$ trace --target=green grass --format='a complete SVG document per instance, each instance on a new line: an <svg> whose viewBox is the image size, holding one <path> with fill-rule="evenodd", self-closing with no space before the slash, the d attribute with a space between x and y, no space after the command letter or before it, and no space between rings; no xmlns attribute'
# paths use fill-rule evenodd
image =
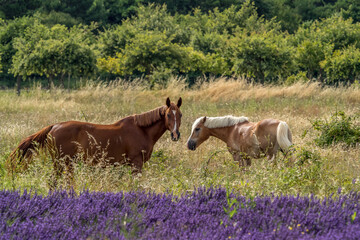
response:
<svg viewBox="0 0 360 240"><path fill-rule="evenodd" d="M111 84L110 86L90 84L78 90L68 91L57 89L51 91L33 87L18 97L13 90L0 91L0 187L4 189L32 189L44 194L48 193L50 187L49 183L53 177L52 164L46 153L39 154L27 170L12 177L4 168L4 163L7 157L23 138L45 126L53 123L70 120L86 121L105 124L112 123L127 115L144 112L164 104L167 95L174 101L183 96L181 136L180 142L172 142L167 131L155 146L152 158L145 164L142 174L135 176L131 175L128 167L123 166L102 168L87 165L80 161L74 163L75 174L72 186L78 192L85 188L91 191L118 191L141 190L160 192L172 191L177 194L193 190L199 186L227 186L247 196L253 196L261 194L298 194L305 195L312 194L323 197L335 192L341 187L343 191L360 190L360 153L359 146L345 147L340 144L333 144L325 148L318 147L313 143L317 133L312 127L312 122L318 119L326 119L339 109L350 115L360 114L360 90L356 88L322 88L316 85L270 86L248 85L241 81L220 79L193 89L187 89L181 81L173 81L166 89L150 90L137 83L131 84L120 82ZM212 137L193 152L186 149L186 141L190 133L193 121L200 116L219 116L228 114L249 117L250 121L257 121L267 118L276 118L287 122L292 130L295 147L295 164L288 164L286 159L280 152L275 162L270 162L263 158L252 161L252 166L245 171L241 170L227 151L224 143ZM71 187L65 175L59 181L59 187L66 188ZM305 129L307 134L303 137Z"/></svg>

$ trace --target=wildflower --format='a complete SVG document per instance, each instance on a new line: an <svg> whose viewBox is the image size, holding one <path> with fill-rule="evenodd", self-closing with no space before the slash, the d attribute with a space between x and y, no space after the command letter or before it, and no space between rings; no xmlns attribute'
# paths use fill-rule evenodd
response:
<svg viewBox="0 0 360 240"><path fill-rule="evenodd" d="M290 230L292 230L292 227L290 226L287 228Z"/></svg>

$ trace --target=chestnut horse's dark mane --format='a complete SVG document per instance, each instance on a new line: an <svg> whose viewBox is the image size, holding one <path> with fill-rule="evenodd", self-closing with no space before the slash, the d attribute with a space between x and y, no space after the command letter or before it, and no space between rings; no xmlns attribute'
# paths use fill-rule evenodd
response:
<svg viewBox="0 0 360 240"><path fill-rule="evenodd" d="M136 124L141 127L146 127L151 125L161 119L162 116L164 115L167 108L167 106L162 106L157 108L141 114L138 114L134 115L135 120L135 124Z"/></svg>

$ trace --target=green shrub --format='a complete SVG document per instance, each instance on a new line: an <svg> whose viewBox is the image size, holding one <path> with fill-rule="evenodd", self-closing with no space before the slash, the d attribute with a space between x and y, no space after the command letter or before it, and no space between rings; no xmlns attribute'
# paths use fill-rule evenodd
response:
<svg viewBox="0 0 360 240"><path fill-rule="evenodd" d="M331 116L330 121L322 120L319 119L313 122L312 123L312 127L321 133L318 136L315 140L316 144L320 146L328 146L334 143L338 143L342 142L349 146L353 146L360 142L360 126L357 121L357 116L348 116L342 111L337 111Z"/></svg>
<svg viewBox="0 0 360 240"><path fill-rule="evenodd" d="M347 82L354 83L354 81L360 77L360 49L353 45L348 47L341 50L336 50L333 54L325 56L325 60L320 63L321 67L323 68L327 75L327 82L330 84L336 84L342 82Z"/></svg>
<svg viewBox="0 0 360 240"><path fill-rule="evenodd" d="M262 83L269 80L277 80L280 76L285 77L289 76L294 67L294 62L292 56L293 48L287 44L285 37L273 32L266 32L259 34L251 34L243 33L232 39L230 48L231 56L231 60L233 64L232 70L235 75L245 75L245 77Z"/></svg>
<svg viewBox="0 0 360 240"><path fill-rule="evenodd" d="M285 85L287 85L289 86L296 83L304 83L310 81L310 79L306 77L306 72L302 71L299 72L295 75L291 75L284 81Z"/></svg>
<svg viewBox="0 0 360 240"><path fill-rule="evenodd" d="M321 158L320 154L316 151L312 151L307 149L303 147L299 148L301 149L297 149L296 154L296 164L299 166L307 166L313 164L314 164L318 167L320 167L321 163Z"/></svg>

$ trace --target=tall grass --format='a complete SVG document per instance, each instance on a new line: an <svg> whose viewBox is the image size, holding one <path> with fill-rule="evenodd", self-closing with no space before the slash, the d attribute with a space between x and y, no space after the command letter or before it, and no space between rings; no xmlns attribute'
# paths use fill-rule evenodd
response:
<svg viewBox="0 0 360 240"><path fill-rule="evenodd" d="M164 104L168 95L174 102L180 95L183 99L181 132L182 138L177 142L172 142L167 132L155 146L152 158L145 164L142 174L135 176L131 175L129 168L125 166L100 168L84 164L80 161L73 164L75 171L73 186L77 192L85 188L94 191L148 190L158 192L172 191L177 194L190 191L200 186L210 186L225 185L239 191L245 195L252 196L260 194L314 194L321 197L336 192L340 186L345 191L360 190L360 150L358 146L346 148L340 145L332 145L326 148L320 148L314 144L315 133L310 123L316 119L326 119L339 109L350 115L360 114L360 89L355 87L322 87L315 83L281 86L248 84L241 80L234 79L228 80L222 78L200 83L189 89L181 79L173 78L165 89L150 90L142 85L141 81L130 83L120 81L111 83L90 83L78 90L68 92L60 89L43 90L38 86L33 87L18 97L13 90L0 91L0 187L8 189L31 188L46 194L50 187L49 182L53 176L51 160L44 152L38 155L28 170L13 177L4 169L4 163L7 157L22 139L46 125L62 121L75 120L107 124L112 123L128 115L144 112ZM200 116L220 116L228 114L249 117L250 121L257 121L267 118L276 118L287 122L292 129L296 163L288 165L284 156L279 154L275 162L269 162L265 158L254 160L252 166L246 171L241 171L228 152L224 143L212 137L194 152L186 150L186 143L193 121ZM65 173L59 181L59 186L65 188L69 186ZM304 131L308 132L304 138Z"/></svg>

